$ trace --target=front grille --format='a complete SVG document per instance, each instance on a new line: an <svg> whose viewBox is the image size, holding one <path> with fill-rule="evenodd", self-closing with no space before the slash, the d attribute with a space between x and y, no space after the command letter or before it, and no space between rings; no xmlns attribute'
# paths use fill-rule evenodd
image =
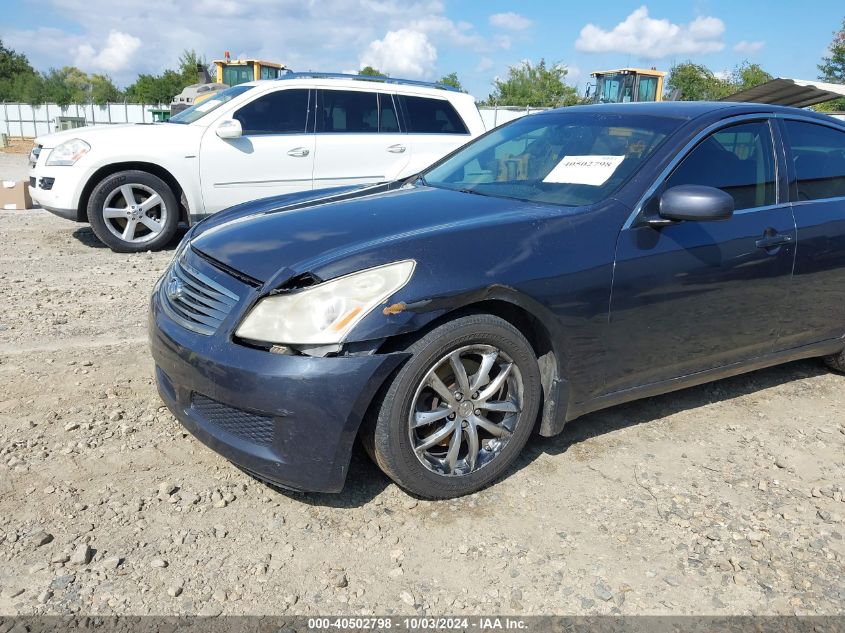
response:
<svg viewBox="0 0 845 633"><path fill-rule="evenodd" d="M237 295L191 267L178 258L170 268L161 284L161 293L162 305L167 314L176 322L188 329L204 335L212 335L239 300Z"/></svg>
<svg viewBox="0 0 845 633"><path fill-rule="evenodd" d="M274 422L273 418L250 413L224 404L197 393L193 393L191 399L191 406L205 422L225 432L258 445L267 446L273 444Z"/></svg>
<svg viewBox="0 0 845 633"><path fill-rule="evenodd" d="M29 186L33 188L37 187L36 186L36 178L34 177L29 177Z"/></svg>

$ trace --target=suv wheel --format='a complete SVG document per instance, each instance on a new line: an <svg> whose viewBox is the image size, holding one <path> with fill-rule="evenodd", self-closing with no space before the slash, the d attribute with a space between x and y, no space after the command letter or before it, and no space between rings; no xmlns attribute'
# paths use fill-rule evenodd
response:
<svg viewBox="0 0 845 633"><path fill-rule="evenodd" d="M472 315L459 318L436 328L407 348L412 357L397 374L376 403L363 438L365 447L384 472L406 490L421 497L436 499L456 497L472 493L489 484L506 470L524 446L534 426L541 398L541 385L538 366L533 350L523 335L507 321L491 315Z"/></svg>
<svg viewBox="0 0 845 633"><path fill-rule="evenodd" d="M110 175L96 185L91 194L87 210L88 219L93 231L100 240L116 252L137 252L161 249L171 241L178 227L179 217L179 207L173 192L163 180L152 174L136 170L129 170Z"/></svg>

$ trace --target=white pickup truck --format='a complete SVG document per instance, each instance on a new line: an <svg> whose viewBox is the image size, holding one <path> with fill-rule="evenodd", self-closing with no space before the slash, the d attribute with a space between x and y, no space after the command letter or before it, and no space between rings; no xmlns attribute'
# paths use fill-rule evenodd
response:
<svg viewBox="0 0 845 633"><path fill-rule="evenodd" d="M80 128L39 137L30 156L30 196L44 208L64 218L89 223L100 240L117 252L131 252L160 249L172 240L180 222L190 224L207 215L245 201L287 193L345 185L384 182L409 177L486 130L472 96L440 85L414 81L317 74L290 74L281 79L235 85L159 124L131 124Z"/></svg>

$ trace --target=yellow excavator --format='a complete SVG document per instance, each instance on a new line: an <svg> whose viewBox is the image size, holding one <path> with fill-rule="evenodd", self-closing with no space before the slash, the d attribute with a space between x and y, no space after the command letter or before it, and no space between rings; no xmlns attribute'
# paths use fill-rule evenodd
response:
<svg viewBox="0 0 845 633"><path fill-rule="evenodd" d="M275 79L283 75L289 69L283 64L254 59L231 59L230 54L227 50L222 60L214 60L216 71L216 81L212 82L211 78L202 63L197 65L198 83L187 86L177 95L173 99L170 105L169 114L165 111L155 111L160 112L158 120L164 120L193 105L200 103L226 88L251 81L263 79Z"/></svg>
<svg viewBox="0 0 845 633"><path fill-rule="evenodd" d="M588 84L585 97L593 103L659 102L663 100L664 79L667 73L662 71L657 71L654 67L650 69L636 68L622 68L604 71L596 71L590 74L595 80L595 84Z"/></svg>

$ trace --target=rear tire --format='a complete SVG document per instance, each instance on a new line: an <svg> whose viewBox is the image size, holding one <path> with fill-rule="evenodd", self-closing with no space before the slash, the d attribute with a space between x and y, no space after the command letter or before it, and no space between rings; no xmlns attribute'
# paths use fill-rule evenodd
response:
<svg viewBox="0 0 845 633"><path fill-rule="evenodd" d="M114 251L125 253L160 250L172 240L178 227L180 209L173 191L162 179L150 173L138 170L128 170L109 175L97 184L91 193L87 209L88 221L97 237Z"/></svg>
<svg viewBox="0 0 845 633"><path fill-rule="evenodd" d="M383 389L373 405L362 438L365 447L379 467L402 488L416 496L432 499L453 498L473 493L494 481L509 467L527 442L536 421L542 395L539 370L534 351L521 332L508 322L492 315L478 314L458 318L434 329L405 349L413 355Z"/></svg>
<svg viewBox="0 0 845 633"><path fill-rule="evenodd" d="M838 372L845 373L845 349L837 354L827 356L823 358L824 362L832 369Z"/></svg>

